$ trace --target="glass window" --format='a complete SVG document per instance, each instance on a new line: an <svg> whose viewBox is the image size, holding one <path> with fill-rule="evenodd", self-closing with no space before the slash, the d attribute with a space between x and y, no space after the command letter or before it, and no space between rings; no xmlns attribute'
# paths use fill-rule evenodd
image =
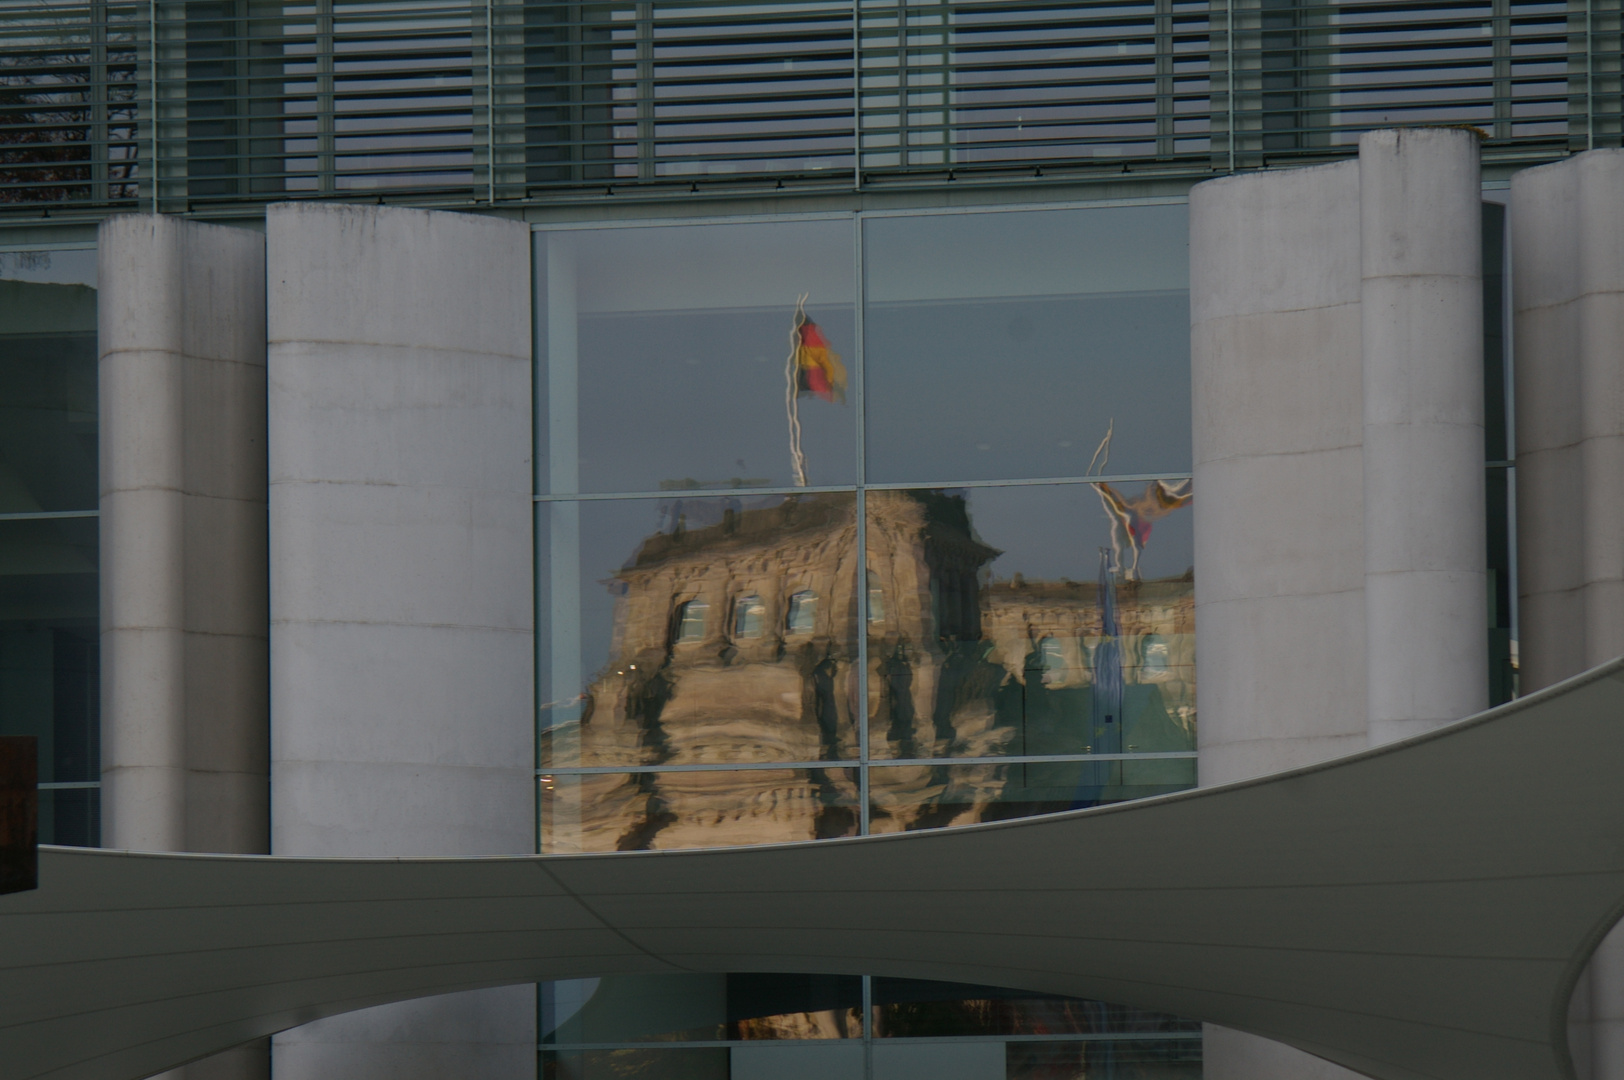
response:
<svg viewBox="0 0 1624 1080"><path fill-rule="evenodd" d="M540 760L547 768L855 759L856 644L855 499L849 492L802 495L565 501L538 504L537 536L541 552L537 679L541 694ZM708 614L739 594L757 599L734 616L760 619L760 634L728 638L707 627ZM790 603L791 593L824 597L827 609L819 619L815 602Z"/></svg>
<svg viewBox="0 0 1624 1080"><path fill-rule="evenodd" d="M1200 1080L1203 1074L1202 1045L1197 1037L1177 1040L1132 1041L1118 1040L1095 1040L1064 1042L1012 1042L1005 1044L1007 1054L1005 1080L1045 1080L1060 1076L1083 1077L1106 1076L1154 1077L1158 1080Z"/></svg>
<svg viewBox="0 0 1624 1080"><path fill-rule="evenodd" d="M871 571L894 600L895 618L868 626L870 756L903 759L1045 754L1194 752L1195 742L1193 539L1187 482L1154 482L1136 487L1103 483L867 492L867 548Z"/></svg>
<svg viewBox="0 0 1624 1080"><path fill-rule="evenodd" d="M95 251L0 252L0 734L27 734L38 738L40 782L51 786L40 792L40 840L46 843L93 846L99 843L99 688L97 472L97 367Z"/></svg>
<svg viewBox="0 0 1624 1080"><path fill-rule="evenodd" d="M734 633L735 637L744 639L761 637L765 629L766 607L759 595L752 594L740 598L735 604L735 620Z"/></svg>
<svg viewBox="0 0 1624 1080"><path fill-rule="evenodd" d="M856 835L859 822L856 768L782 768L733 770L719 769L648 772L542 774L538 782L543 854L609 851L654 850L793 842Z"/></svg>
<svg viewBox="0 0 1624 1080"><path fill-rule="evenodd" d="M787 631L792 634L809 634L814 631L817 617L817 594L807 589L794 593L788 600Z"/></svg>
<svg viewBox="0 0 1624 1080"><path fill-rule="evenodd" d="M962 765L877 765L870 768L870 832L880 834L971 824L1080 809L1183 790L1195 786L1194 754L1180 757L1117 758L1099 761L1072 760Z"/></svg>
<svg viewBox="0 0 1624 1080"><path fill-rule="evenodd" d="M855 480L855 406L847 399L855 349L855 236L849 220L602 229L537 234L538 372L538 490L554 492L638 492L848 484Z"/></svg>
<svg viewBox="0 0 1624 1080"><path fill-rule="evenodd" d="M874 570L870 569L866 571L867 588L868 620L871 624L885 621L886 616L885 597L884 590L879 577Z"/></svg>
<svg viewBox="0 0 1624 1080"><path fill-rule="evenodd" d="M1054 477L1187 471L1191 465L1187 221L1185 205L869 218L864 224L866 476L871 483Z"/></svg>
<svg viewBox="0 0 1624 1080"><path fill-rule="evenodd" d="M912 979L877 977L872 982L874 1036L881 1038L936 1038L950 1036L1185 1034L1200 1034L1201 1023L1134 1007L998 987Z"/></svg>
<svg viewBox="0 0 1624 1080"><path fill-rule="evenodd" d="M622 1080L629 1077L651 1080L732 1080L729 1059L729 1049L725 1047L660 1047L571 1050L544 1049L540 1054L541 1080Z"/></svg>
<svg viewBox="0 0 1624 1080"><path fill-rule="evenodd" d="M676 640L678 644L699 642L704 639L709 606L704 600L694 599L681 604L678 611Z"/></svg>
<svg viewBox="0 0 1624 1080"><path fill-rule="evenodd" d="M542 1043L560 1045L675 1041L763 1041L848 1039L862 1036L862 979L851 976L761 973L688 975L629 975L541 984Z"/></svg>
<svg viewBox="0 0 1624 1080"><path fill-rule="evenodd" d="M1195 749L1186 209L1175 205L866 217L861 319L851 219L558 230L537 235L538 547L539 833L542 852L566 853L794 842L860 833L922 830L1117 802L1194 786ZM1115 1006L984 988L871 980L873 1012L862 1016L863 980L847 979L837 995L808 975L584 979L542 988L543 1064L551 1076L910 1077L959 1072L996 1077L1126 1067L1175 1076L1200 1053L1199 1026ZM698 1041L721 1053L686 1057L670 1044ZM859 760L859 717L874 765Z"/></svg>

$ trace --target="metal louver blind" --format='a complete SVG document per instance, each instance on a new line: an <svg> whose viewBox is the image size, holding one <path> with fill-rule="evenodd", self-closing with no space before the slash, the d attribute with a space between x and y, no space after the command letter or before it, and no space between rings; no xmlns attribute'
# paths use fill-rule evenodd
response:
<svg viewBox="0 0 1624 1080"><path fill-rule="evenodd" d="M97 207L114 206L133 201L136 195L137 48L143 4L102 2L69 4L0 0L0 205L63 203Z"/></svg>
<svg viewBox="0 0 1624 1080"><path fill-rule="evenodd" d="M473 197L476 186L476 85L483 62L483 7L460 0L317 0L304 4L256 0L160 0L154 25L153 117L158 206L167 209L199 208L211 202L311 196L359 197L433 190L438 198Z"/></svg>
<svg viewBox="0 0 1624 1080"><path fill-rule="evenodd" d="M1286 0L799 0L783 3L705 0L579 4L486 0L148 0L67 5L49 0L0 0L0 214L43 203L99 213L118 205L192 212L292 197L372 198L437 206L593 199L612 193L764 192L1147 174L1188 177L1351 154L1359 131L1391 124L1470 124L1484 132L1486 161L1531 162L1621 141L1619 0L1462 0L1320 3Z"/></svg>

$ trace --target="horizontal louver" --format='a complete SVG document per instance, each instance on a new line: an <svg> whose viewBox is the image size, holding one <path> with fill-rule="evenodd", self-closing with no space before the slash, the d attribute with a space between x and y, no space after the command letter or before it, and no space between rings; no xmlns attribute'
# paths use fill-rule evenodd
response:
<svg viewBox="0 0 1624 1080"><path fill-rule="evenodd" d="M99 208L129 202L136 198L138 79L138 44L146 11L144 5L117 3L55 3L0 0L0 205L65 203Z"/></svg>
<svg viewBox="0 0 1624 1080"><path fill-rule="evenodd" d="M0 0L0 203L19 213L39 204L196 210L292 197L368 198L454 206L597 197L610 193L748 192L1143 174L1189 177L1350 154L1360 131L1392 124L1466 124L1484 133L1486 161L1532 162L1620 141L1620 1L1460 0L1318 4L1272 0L980 0L800 0L784 4L720 0L579 4L452 0L211 0L78 4Z"/></svg>

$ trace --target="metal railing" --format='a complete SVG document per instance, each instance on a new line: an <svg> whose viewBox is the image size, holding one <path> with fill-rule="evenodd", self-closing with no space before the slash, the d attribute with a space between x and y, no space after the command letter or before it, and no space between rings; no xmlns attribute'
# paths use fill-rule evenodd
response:
<svg viewBox="0 0 1624 1080"><path fill-rule="evenodd" d="M677 0L583 4L485 0L95 0L89 3L0 0L0 214L125 207L185 212L284 198L375 198L432 205L513 204L635 194L844 189L1052 176L1119 177L1122 173L1192 177L1351 154L1360 130L1397 124L1467 124L1483 131L1485 161L1523 164L1620 142L1620 0L1462 0L1311 3L1304 0Z"/></svg>

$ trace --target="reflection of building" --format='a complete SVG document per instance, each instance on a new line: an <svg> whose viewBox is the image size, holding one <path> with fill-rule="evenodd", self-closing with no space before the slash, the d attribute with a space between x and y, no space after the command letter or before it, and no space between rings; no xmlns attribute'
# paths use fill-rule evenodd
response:
<svg viewBox="0 0 1624 1080"><path fill-rule="evenodd" d="M647 537L609 586L616 599L610 658L587 689L581 721L543 733L543 767L686 766L684 771L572 774L544 779L543 850L619 850L819 838L856 832L860 793L850 769L817 767L820 761L855 761L861 752L852 713L857 693L856 503L844 494L692 500L667 510L670 527ZM896 761L1096 753L1092 658L1102 632L1097 583L987 582L987 564L999 553L977 539L963 495L924 490L870 492L866 498L868 754ZM1082 770L1108 770L1108 800L1189 785L1188 762L1179 759L1130 762L889 766L874 781L871 811L874 831L936 827L1076 805ZM1194 746L1193 593L1185 578L1117 584L1125 701L1119 753L1189 752ZM690 769L778 763L799 763L797 767L731 772Z"/></svg>

